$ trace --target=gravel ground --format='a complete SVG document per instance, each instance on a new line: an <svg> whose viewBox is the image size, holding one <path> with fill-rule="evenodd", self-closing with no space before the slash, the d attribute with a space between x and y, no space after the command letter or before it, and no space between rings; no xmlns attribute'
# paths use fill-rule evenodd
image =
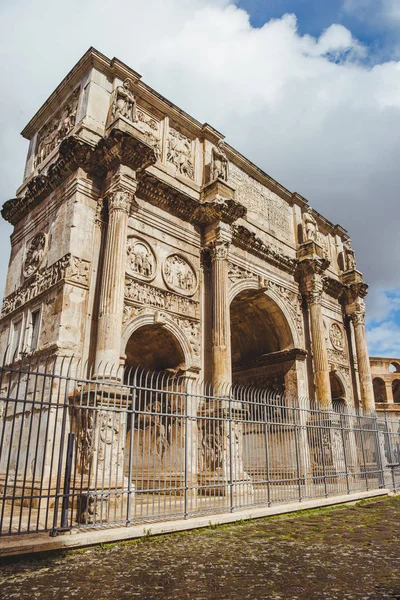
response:
<svg viewBox="0 0 400 600"><path fill-rule="evenodd" d="M189 532L54 555L8 562L0 567L0 597L7 599L55 599L114 600L137 598L144 600L192 599L201 600L281 600L338 599L364 600L400 599L400 496L370 501L363 501L354 506L310 511L284 516Z"/></svg>

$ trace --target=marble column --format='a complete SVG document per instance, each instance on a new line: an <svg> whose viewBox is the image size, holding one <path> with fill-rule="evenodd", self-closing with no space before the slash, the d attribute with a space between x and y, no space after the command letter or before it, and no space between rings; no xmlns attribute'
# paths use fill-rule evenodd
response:
<svg viewBox="0 0 400 600"><path fill-rule="evenodd" d="M357 298L352 304L350 308L346 311L353 323L359 378L360 384L361 398L363 409L366 414L369 414L375 410L375 406L372 379L365 328L365 304L363 298Z"/></svg>
<svg viewBox="0 0 400 600"><path fill-rule="evenodd" d="M207 246L211 255L212 287L212 380L215 389L230 383L232 379L231 352L230 314L229 297L228 258L231 239L230 227L224 223L220 223L217 228L209 232Z"/></svg>
<svg viewBox="0 0 400 600"><path fill-rule="evenodd" d="M129 213L133 200L132 189L128 190L118 186L107 195L108 207L108 226L106 236L101 282L96 353L96 365L99 370L99 376L105 367L108 375L112 371L116 373L120 362L120 350L124 301L127 229Z"/></svg>
<svg viewBox="0 0 400 600"><path fill-rule="evenodd" d="M306 288L303 293L307 303L309 314L310 329L313 361L315 390L317 400L322 409L330 409L332 406L329 373L328 357L325 338L325 334L321 303L323 287L322 278L320 274L313 274L307 283Z"/></svg>

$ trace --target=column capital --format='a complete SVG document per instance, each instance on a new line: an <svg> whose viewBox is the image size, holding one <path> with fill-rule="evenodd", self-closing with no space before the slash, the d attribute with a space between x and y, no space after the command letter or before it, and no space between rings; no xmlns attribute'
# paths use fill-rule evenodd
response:
<svg viewBox="0 0 400 600"><path fill-rule="evenodd" d="M112 192L107 196L109 213L117 211L121 211L129 214L133 201L133 194L125 190L121 189Z"/></svg>
<svg viewBox="0 0 400 600"><path fill-rule="evenodd" d="M300 261L297 268L297 276L300 286L300 290L308 306L321 303L322 296L324 289L324 285L323 274L329 263L323 259L318 258L310 259L307 258Z"/></svg>
<svg viewBox="0 0 400 600"><path fill-rule="evenodd" d="M352 320L354 325L365 325L365 304L364 300L360 297L356 297L352 302L345 305L345 311L347 316Z"/></svg>
<svg viewBox="0 0 400 600"><path fill-rule="evenodd" d="M219 222L219 223L211 225L206 229L204 236L204 247L210 255L213 262L216 260L226 260L229 255L230 246L232 241L232 230L231 226L223 222Z"/></svg>

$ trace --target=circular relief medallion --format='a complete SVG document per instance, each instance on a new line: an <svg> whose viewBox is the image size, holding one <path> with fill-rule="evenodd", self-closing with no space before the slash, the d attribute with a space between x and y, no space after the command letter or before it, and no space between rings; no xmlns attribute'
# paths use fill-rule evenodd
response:
<svg viewBox="0 0 400 600"><path fill-rule="evenodd" d="M190 296L194 294L197 288L197 278L194 270L190 264L181 256L178 254L170 254L163 263L163 278L168 288L178 293L186 296Z"/></svg>
<svg viewBox="0 0 400 600"><path fill-rule="evenodd" d="M335 349L339 350L343 350L344 346L344 340L343 331L341 327L336 323L332 323L330 329L330 339L332 344Z"/></svg>
<svg viewBox="0 0 400 600"><path fill-rule="evenodd" d="M41 232L34 236L27 247L26 255L23 269L23 273L25 277L29 277L35 273L39 268L42 264L47 253L47 233Z"/></svg>
<svg viewBox="0 0 400 600"><path fill-rule="evenodd" d="M135 238L129 238L127 245L127 271L139 279L150 280L155 277L156 267L156 258L149 244L143 240Z"/></svg>

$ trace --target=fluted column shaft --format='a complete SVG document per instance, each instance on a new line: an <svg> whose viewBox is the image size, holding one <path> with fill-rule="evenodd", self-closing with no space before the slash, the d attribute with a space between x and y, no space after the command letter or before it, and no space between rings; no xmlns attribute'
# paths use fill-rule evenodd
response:
<svg viewBox="0 0 400 600"><path fill-rule="evenodd" d="M206 246L211 256L212 310L212 382L215 388L231 383L232 376L231 357L231 342L228 269L228 258L231 239L230 227L224 223L220 223L207 234L207 242Z"/></svg>
<svg viewBox="0 0 400 600"><path fill-rule="evenodd" d="M355 310L349 315L353 323L358 369L360 385L361 399L364 412L368 414L375 410L375 406L372 379L365 328L365 305L363 299L358 299Z"/></svg>
<svg viewBox="0 0 400 600"><path fill-rule="evenodd" d="M109 216L105 247L100 293L96 356L97 366L102 362L103 367L108 364L107 373L113 366L116 370L119 364L124 298L126 246L128 219L133 194L124 190L118 190L111 193L108 198L108 204Z"/></svg>
<svg viewBox="0 0 400 600"><path fill-rule="evenodd" d="M313 273L308 275L303 283L303 294L307 303L309 314L310 329L313 360L314 378L316 398L319 404L322 409L328 409L332 407L328 357L325 336L321 302L323 289L322 276L318 273Z"/></svg>
<svg viewBox="0 0 400 600"><path fill-rule="evenodd" d="M313 355L314 375L314 379L317 399L322 409L327 409L331 407L331 395L328 358L324 332L324 327L322 315L322 309L320 301L309 303L310 329Z"/></svg>

